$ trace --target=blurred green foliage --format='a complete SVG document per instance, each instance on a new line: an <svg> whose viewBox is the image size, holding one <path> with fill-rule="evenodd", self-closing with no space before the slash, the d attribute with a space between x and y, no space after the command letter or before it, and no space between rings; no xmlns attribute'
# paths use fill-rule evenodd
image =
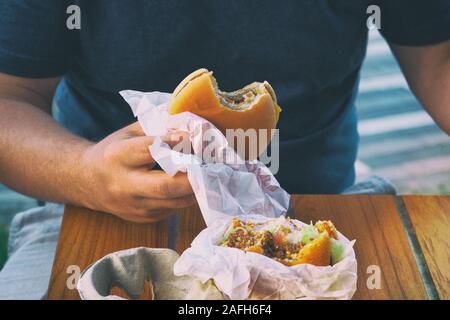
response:
<svg viewBox="0 0 450 320"><path fill-rule="evenodd" d="M439 194L444 195L450 195L450 182L449 184L445 184L443 183L438 186Z"/></svg>

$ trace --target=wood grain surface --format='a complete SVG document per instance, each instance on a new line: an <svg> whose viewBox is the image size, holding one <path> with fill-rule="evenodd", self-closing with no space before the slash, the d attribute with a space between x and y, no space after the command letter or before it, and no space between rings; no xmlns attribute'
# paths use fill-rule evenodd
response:
<svg viewBox="0 0 450 320"><path fill-rule="evenodd" d="M293 204L297 218L307 222L311 220L326 219L332 220L340 231L351 239L357 239L355 247L358 263L358 289L354 297L356 299L426 299L427 297L422 281L397 210L395 198L390 196L367 196L293 196ZM107 254L122 249L142 246L153 247L169 247L169 222L162 222L155 224L141 225L125 222L113 216L80 208L68 207L65 214L49 287L49 299L80 299L75 289L68 289L66 283L68 277L67 266L78 265L82 270L90 264ZM198 207L193 207L177 213L178 221L170 226L176 230L176 240L173 246L180 253L187 248L195 237L205 226ZM381 288L369 290L366 285L368 277L367 266L379 266L381 273Z"/></svg>
<svg viewBox="0 0 450 320"><path fill-rule="evenodd" d="M402 198L410 218L413 229L416 235L423 253L427 266L439 295L440 299L450 299L450 197L440 196L433 197L421 196L404 196Z"/></svg>
<svg viewBox="0 0 450 320"><path fill-rule="evenodd" d="M314 221L321 219L328 219L334 222L338 230L351 240L356 239L355 248L358 264L358 277L357 290L353 299L427 299L427 295L398 212L394 196L370 196L366 195L354 196L347 196L337 195L335 196L297 196L293 198L297 218L305 222ZM368 266L379 266L381 273L381 289L368 289L366 282L372 273Z"/></svg>
<svg viewBox="0 0 450 320"><path fill-rule="evenodd" d="M82 270L105 255L115 251L141 246L163 248L168 247L168 238L167 221L150 224L136 224L124 221L112 215L93 211L87 209L67 206L64 215L58 244L49 285L48 299L80 299L76 289L69 289L66 283L70 276L67 272L69 266L77 266ZM125 295L120 291L116 291L120 295ZM145 298L150 296L144 293Z"/></svg>
<svg viewBox="0 0 450 320"><path fill-rule="evenodd" d="M175 250L181 254L185 250L190 247L192 241L195 237L199 233L207 226L204 221L199 208L196 206L193 208L187 210L180 215L179 219L178 228L180 231L177 236L176 246Z"/></svg>

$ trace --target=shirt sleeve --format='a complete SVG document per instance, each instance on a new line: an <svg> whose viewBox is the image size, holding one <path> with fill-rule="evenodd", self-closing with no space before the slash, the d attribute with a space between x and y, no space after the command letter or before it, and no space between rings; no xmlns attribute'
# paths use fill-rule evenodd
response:
<svg viewBox="0 0 450 320"><path fill-rule="evenodd" d="M75 43L74 38L76 31L69 30L66 26L66 20L68 16L66 12L68 4L63 0L9 0L0 2L0 10L1 14L0 25L0 72L23 77L38 78L53 77L63 75L67 70L71 62Z"/></svg>
<svg viewBox="0 0 450 320"><path fill-rule="evenodd" d="M450 39L450 0L433 0L429 1L419 0L385 0L379 2L381 13L381 33L386 39L390 43L407 46L424 46L443 42Z"/></svg>

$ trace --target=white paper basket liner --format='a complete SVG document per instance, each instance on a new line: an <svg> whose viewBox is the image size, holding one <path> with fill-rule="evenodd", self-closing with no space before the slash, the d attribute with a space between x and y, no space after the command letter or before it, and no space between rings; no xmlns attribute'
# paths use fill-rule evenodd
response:
<svg viewBox="0 0 450 320"><path fill-rule="evenodd" d="M174 272L178 275L191 275L204 282L212 278L219 289L232 299L250 299L256 282L260 282L264 287L262 293L258 293L252 298L267 299L350 299L356 290L357 270L357 264L353 247L354 241L350 241L339 233L339 241L344 244L345 248L342 260L333 266L319 267L307 264L303 264L289 267L263 255L232 248L222 247L217 245L221 240L231 221L231 217L225 226L222 221L214 224L203 230L193 241L191 247L184 252L174 266ZM244 220L261 222L268 218L259 216L247 216Z"/></svg>

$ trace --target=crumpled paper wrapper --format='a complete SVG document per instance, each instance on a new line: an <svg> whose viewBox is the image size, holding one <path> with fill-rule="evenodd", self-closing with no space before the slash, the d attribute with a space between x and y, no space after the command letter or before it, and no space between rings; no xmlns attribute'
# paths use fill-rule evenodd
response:
<svg viewBox="0 0 450 320"><path fill-rule="evenodd" d="M272 259L259 254L218 246L233 216L238 216L242 219L262 220L286 215L289 205L289 196L281 187L268 168L259 161L243 161L228 145L226 138L208 121L191 113L187 112L169 116L167 109L171 98L170 94L158 92L144 93L136 91L122 91L120 93L130 106L146 134L152 136L161 136L174 129L185 131L189 136L192 146L193 154L184 154L173 150L158 137L150 148L150 153L164 171L172 176L179 172L187 172L188 178L192 186L207 227L194 240L190 248L184 252L174 266L174 273L179 276L189 275L205 283L212 278L218 288L231 299L350 299L356 289L357 265L353 248L353 243L340 234L340 241L346 246L343 260L333 266L319 267L309 265L285 266ZM203 156L206 148L213 148L217 157L210 160Z"/></svg>
<svg viewBox="0 0 450 320"><path fill-rule="evenodd" d="M224 135L208 121L189 112L185 112L175 115L169 115L167 110L171 98L170 94L158 92L144 93L130 90L119 92L128 103L143 129L146 135L157 137L150 148L151 155L165 172L172 176L179 172L186 172L207 225L211 224L218 219L226 218L230 215L259 214L271 217L277 217L286 213L289 206L289 196L281 187L268 168L262 163L258 161L243 161L229 145ZM175 129L183 131L187 133L191 142L193 154L185 154L174 150L158 137ZM210 161L209 154L208 150L214 150L215 157Z"/></svg>

